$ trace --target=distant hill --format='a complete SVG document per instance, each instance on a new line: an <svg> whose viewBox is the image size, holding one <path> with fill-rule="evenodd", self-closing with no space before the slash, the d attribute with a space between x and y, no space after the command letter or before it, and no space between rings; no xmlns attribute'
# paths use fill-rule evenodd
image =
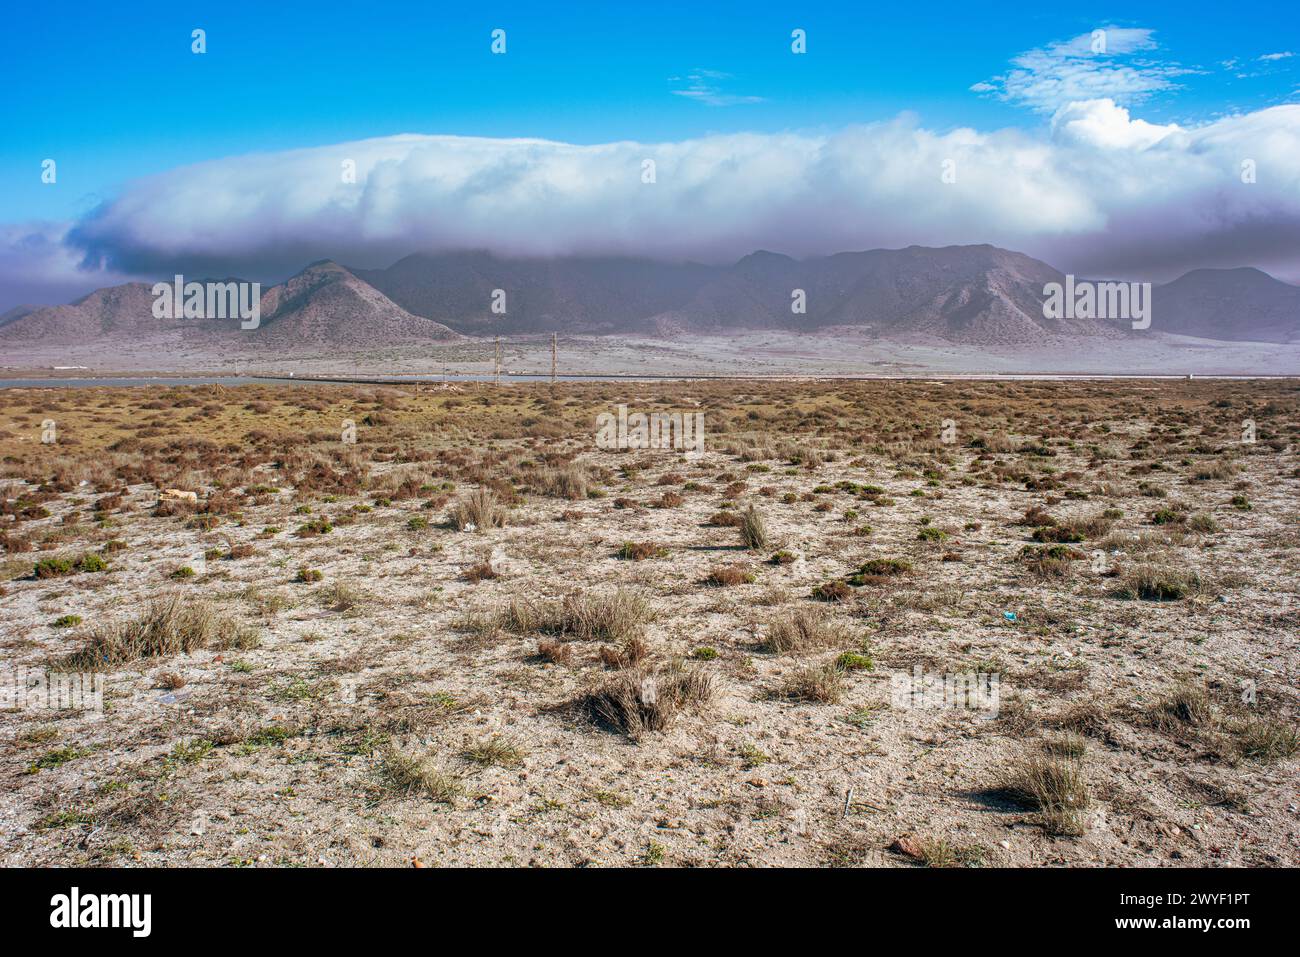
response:
<svg viewBox="0 0 1300 957"><path fill-rule="evenodd" d="M978 347L1067 348L1071 342L1137 336L1126 322L1043 318L1044 285L1065 280L1059 270L1029 256L988 245L847 252L804 260L760 250L732 264L667 263L647 259L574 257L546 259L501 258L484 252L410 255L385 269L350 269L330 261L315 262L290 279L263 291L261 328L241 331L236 320L155 319L150 285L132 283L101 289L65 307L18 307L0 315L0 344L16 350L24 342L53 347L165 337L199 346L234 336L273 357L303 346L352 349L471 336L547 333L662 336L767 330L832 333L842 329L901 342L941 342ZM1197 270L1153 290L1152 330L1232 341L1300 342L1300 290L1252 268ZM494 291L504 292L504 313L493 312ZM796 294L807 308L791 309Z"/></svg>
<svg viewBox="0 0 1300 957"><path fill-rule="evenodd" d="M439 255L419 254L406 257L386 269L352 271L409 312L444 323L459 332L470 335L564 332L602 333L637 329L649 317L686 301L716 273L716 267L624 258L501 259L484 252L460 252ZM505 291L505 315L492 312L492 297L496 288Z"/></svg>
<svg viewBox="0 0 1300 957"><path fill-rule="evenodd" d="M457 334L444 325L407 312L376 289L336 263L323 261L311 265L284 283L265 291L262 297L261 335L264 340L293 344L315 344L354 347L417 340L444 340L457 338Z"/></svg>
<svg viewBox="0 0 1300 957"><path fill-rule="evenodd" d="M1300 342L1300 288L1282 282L1255 268L1245 267L1233 269L1198 269L1153 290L1153 325L1164 331L1215 339L1286 343Z"/></svg>
<svg viewBox="0 0 1300 957"><path fill-rule="evenodd" d="M49 347L129 339L136 342L176 336L191 342L213 343L239 335L243 344L254 342L273 349L304 344L349 347L381 345L385 343L426 340L439 341L458 338L448 327L410 314L343 267L331 262L314 263L286 282L262 290L260 327L243 331L238 319L157 319L153 314L154 297L151 283L129 283L98 290L69 305L31 309L0 324L0 343L34 342Z"/></svg>

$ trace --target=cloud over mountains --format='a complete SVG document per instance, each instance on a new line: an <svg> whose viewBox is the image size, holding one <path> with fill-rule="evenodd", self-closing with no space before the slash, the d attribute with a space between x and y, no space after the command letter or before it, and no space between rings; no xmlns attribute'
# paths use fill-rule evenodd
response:
<svg viewBox="0 0 1300 957"><path fill-rule="evenodd" d="M578 145L543 140L407 135L211 161L139 180L71 228L65 241L93 268L138 275L189 273L272 276L318 258L381 266L415 250L483 249L505 255L621 254L718 262L764 247L803 257L845 249L987 242L1019 249L1075 272L1168 275L1199 266L1251 264L1293 276L1300 237L1300 105L1280 106L1191 128L1146 123L1107 98L1064 105L1044 132L927 129L910 116L819 135L795 133L717 135L675 142ZM1243 163L1253 169L1255 182L1243 182ZM653 182L646 182L646 160L654 163ZM355 164L355 183L343 173Z"/></svg>
<svg viewBox="0 0 1300 957"><path fill-rule="evenodd" d="M280 281L309 261L327 258L364 268L383 267L411 253L480 250L503 256L624 255L674 261L728 262L761 247L804 258L849 249L989 243L1029 253L1069 272L1161 281L1200 267L1258 266L1293 282L1300 277L1300 104L1281 105L1192 125L1150 123L1129 112L1195 70L1159 58L1151 29L1109 27L1020 53L1003 73L970 88L1042 114L1042 124L993 130L928 128L909 112L885 121L830 130L728 133L674 141L577 144L537 139L404 134L287 151L218 158L136 180L74 223L0 224L0 307L28 299L47 302L126 278L183 274ZM727 89L730 75L701 68L675 80L673 94L715 107L761 100ZM1259 61L1284 61L1286 51L1261 55Z"/></svg>

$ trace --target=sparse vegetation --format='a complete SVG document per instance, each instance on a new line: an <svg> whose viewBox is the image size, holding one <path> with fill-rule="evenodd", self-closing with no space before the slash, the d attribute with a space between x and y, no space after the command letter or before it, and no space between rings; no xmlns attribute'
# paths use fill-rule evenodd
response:
<svg viewBox="0 0 1300 957"><path fill-rule="evenodd" d="M0 590L7 662L55 673L105 670L105 722L79 710L4 713L15 783L4 807L23 837L7 851L15 861L96 866L214 861L399 865L472 863L727 866L740 863L878 863L882 853L929 866L1123 865L1271 866L1296 863L1287 802L1275 799L1297 760L1293 581L1300 397L1290 381L1002 380L618 381L499 388L483 383L109 388L77 392L4 390L7 426L0 430ZM712 430L706 453L592 448L591 418L622 400L646 408L704 408ZM995 672L1004 680L996 714L903 710L891 680L918 670L937 676ZM943 416L979 426L954 445L933 438ZM31 430L47 413L62 423L58 447L38 446ZM338 442L342 419L366 423L354 445ZM1261 430L1253 448L1236 440L1248 415ZM1068 840L1089 826L1092 801L1104 809L1086 840ZM845 760L882 773L845 777ZM476 343L448 346L481 363ZM204 834L183 840L196 816Z"/></svg>
<svg viewBox="0 0 1300 957"><path fill-rule="evenodd" d="M257 646L259 639L255 631L218 613L209 602L187 600L177 596L168 596L151 602L143 614L135 619L106 625L95 631L82 649L68 656L63 663L68 669L90 671L111 668L143 659L166 657L208 648L250 649Z"/></svg>
<svg viewBox="0 0 1300 957"><path fill-rule="evenodd" d="M850 640L850 632L827 612L815 608L799 608L774 620L769 624L762 646L763 650L777 654L806 652L841 645Z"/></svg>
<svg viewBox="0 0 1300 957"><path fill-rule="evenodd" d="M506 524L507 514L506 509L499 502L495 494L490 489L480 488L458 500L449 514L448 521L450 526L458 531L482 531L502 527Z"/></svg>
<svg viewBox="0 0 1300 957"><path fill-rule="evenodd" d="M1091 805L1091 796L1080 761L1036 754L1031 754L1019 760L1001 786L1006 794L1014 800L1036 810L1044 829L1050 834L1066 836L1079 836L1086 830L1086 815Z"/></svg>
<svg viewBox="0 0 1300 957"><path fill-rule="evenodd" d="M669 667L657 671L636 669L621 672L581 700L581 708L601 723L637 741L649 733L665 730L682 711L689 709L700 709L709 705L716 693L715 680L706 672L680 667Z"/></svg>

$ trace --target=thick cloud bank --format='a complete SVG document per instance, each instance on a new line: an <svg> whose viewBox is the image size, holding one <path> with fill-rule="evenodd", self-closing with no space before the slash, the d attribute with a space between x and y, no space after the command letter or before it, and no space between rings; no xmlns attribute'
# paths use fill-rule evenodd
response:
<svg viewBox="0 0 1300 957"><path fill-rule="evenodd" d="M537 140L403 135L274 154L234 157L177 169L136 182L71 229L66 240L90 268L140 275L184 273L275 278L321 257L358 265L384 264L413 251L475 248L513 255L615 254L718 261L766 248L801 256L864 248L989 242L1030 253L1073 272L1163 279L1197 266L1253 264L1294 280L1300 268L1300 105L1281 106L1188 129L1146 123L1106 98L1067 103L1038 135L1023 131L927 130L909 116L819 136L795 133L719 135L673 143L577 145ZM355 182L344 174L355 163Z"/></svg>

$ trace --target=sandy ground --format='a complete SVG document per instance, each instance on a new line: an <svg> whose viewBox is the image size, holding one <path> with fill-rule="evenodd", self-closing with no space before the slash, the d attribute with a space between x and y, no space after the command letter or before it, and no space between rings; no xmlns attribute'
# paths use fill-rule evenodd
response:
<svg viewBox="0 0 1300 957"><path fill-rule="evenodd" d="M981 348L935 340L902 343L856 335L801 335L783 332L756 332L716 336L686 336L670 339L625 337L571 337L561 340L558 366L562 373L582 374L818 376L1055 373L1150 375L1300 375L1300 345L1224 342L1151 332L1133 340L1101 341L1076 340L1045 344L1038 348ZM493 372L495 344L487 339L423 348L386 348L340 355L337 350L305 350L298 354L269 356L252 349L211 355L177 341L143 342L108 352L91 344L80 350L28 348L0 359L0 374L47 373L55 366L86 366L76 375L152 371L320 375L437 374L485 374ZM549 336L503 341L503 369L515 372L550 373L551 345Z"/></svg>
<svg viewBox="0 0 1300 957"><path fill-rule="evenodd" d="M105 666L105 711L0 711L0 863L15 864L378 865L1289 865L1300 864L1295 744L1300 623L1300 395L1292 382L575 385L437 390L252 387L0 392L5 548L0 642L6 667L68 669L61 659L168 594L205 607L222 622L204 647ZM707 677L713 694L683 706L665 729L633 737L583 708L584 695L621 677L678 668ZM511 603L611 595L620 587L650 606L634 643L521 629L503 614ZM600 450L594 444L594 416L618 405L705 411L706 452ZM997 712L915 706L890 690L918 667L931 674L997 673ZM1005 786L1041 759L1081 775L1074 828L1053 828L1048 812ZM484 486L509 505L505 527L459 531L441 524L451 508ZM799 612L820 615L836 632L827 644L774 652L765 640ZM1133 572L1150 567L1195 578L1176 601L1120 597ZM911 570L852 584L843 602L814 601L812 591L878 558L906 561ZM1031 507L1088 531L1034 568L1043 519L1023 520ZM753 550L715 515L757 508L769 540ZM108 569L35 578L36 561L103 554ZM821 668L824 698L792 696L791 678ZM198 502L156 508L161 488L193 489ZM740 566L741 584L708 585L711 570ZM655 546L644 561L620 559L625 542ZM587 488L557 487L553 475L572 468ZM55 445L36 439L45 418L60 423ZM357 423L355 446L336 438L342 419ZM331 529L306 538L301 527L322 517ZM1256 442L1241 442L1244 419L1256 423Z"/></svg>

